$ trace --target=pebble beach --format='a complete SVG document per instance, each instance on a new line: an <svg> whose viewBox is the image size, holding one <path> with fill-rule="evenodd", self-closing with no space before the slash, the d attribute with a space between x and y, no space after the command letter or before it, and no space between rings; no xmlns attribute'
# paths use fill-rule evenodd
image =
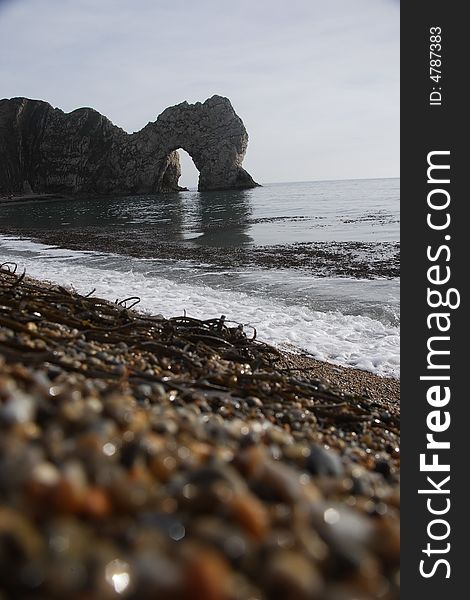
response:
<svg viewBox="0 0 470 600"><path fill-rule="evenodd" d="M137 298L117 299L114 303L64 287L31 279L13 264L3 264L0 275L0 598L97 599L108 598L206 600L394 600L399 597L399 381L281 351L258 340L256 332L218 315L204 321L188 316L170 318L138 312L133 308Z"/></svg>

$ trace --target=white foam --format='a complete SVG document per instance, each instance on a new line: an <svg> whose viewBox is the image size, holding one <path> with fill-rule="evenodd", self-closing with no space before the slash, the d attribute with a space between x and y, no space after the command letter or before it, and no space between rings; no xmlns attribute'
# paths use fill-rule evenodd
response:
<svg viewBox="0 0 470 600"><path fill-rule="evenodd" d="M224 314L228 318L256 327L259 339L278 346L288 348L295 347L321 360L363 369L382 375L399 377L399 329L366 316L345 315L337 311L331 312L316 311L302 305L290 306L274 299L262 302L259 297L245 292L220 290L213 286L184 283L177 283L169 278L142 271L143 262L137 259L102 253L75 252L12 237L0 236L0 250L5 260L14 261L31 276L65 285L70 284L81 293L87 293L96 287L95 294L113 301L135 295L141 298L140 308L153 313L160 313L169 317L185 313L196 318L210 318ZM108 256L110 268L102 268Z"/></svg>

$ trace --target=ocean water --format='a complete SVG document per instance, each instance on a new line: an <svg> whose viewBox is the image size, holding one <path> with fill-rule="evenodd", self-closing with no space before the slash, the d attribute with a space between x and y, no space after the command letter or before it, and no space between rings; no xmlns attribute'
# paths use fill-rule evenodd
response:
<svg viewBox="0 0 470 600"><path fill-rule="evenodd" d="M399 179L364 180L273 184L247 191L199 193L192 191L176 194L127 198L88 198L71 201L39 201L0 206L0 254L2 261L14 261L32 276L71 285L84 294L96 287L96 294L114 300L136 295L141 298L140 309L169 316L183 313L203 319L224 314L229 319L256 327L258 338L287 349L302 351L320 359L368 370L378 374L399 377L399 280L397 276L399 228Z"/></svg>

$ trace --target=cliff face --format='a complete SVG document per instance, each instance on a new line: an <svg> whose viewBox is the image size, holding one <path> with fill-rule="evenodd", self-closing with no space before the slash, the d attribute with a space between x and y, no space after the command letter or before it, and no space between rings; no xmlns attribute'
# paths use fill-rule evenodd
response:
<svg viewBox="0 0 470 600"><path fill-rule="evenodd" d="M214 96L203 103L189 104L185 102L167 109L155 120L138 132L131 134L114 125L105 117L93 109L83 107L67 114L45 102L20 98L0 100L0 193L13 193L22 192L120 194L153 193L180 189L178 183L180 168L177 149L182 148L190 154L200 173L199 190L249 188L257 185L252 178L241 166L246 150L248 139L246 129L227 98Z"/></svg>

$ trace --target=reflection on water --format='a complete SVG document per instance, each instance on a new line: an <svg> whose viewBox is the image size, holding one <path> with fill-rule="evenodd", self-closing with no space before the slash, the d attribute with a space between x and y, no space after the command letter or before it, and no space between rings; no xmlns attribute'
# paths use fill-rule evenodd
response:
<svg viewBox="0 0 470 600"><path fill-rule="evenodd" d="M240 246L253 243L253 238L247 234L253 209L250 200L249 191L225 191L203 192L192 191L148 196L79 198L65 201L42 201L14 204L2 207L1 223L3 226L22 227L26 229L79 229L84 231L88 228L99 229L105 233L125 225L127 230L151 225L154 240L163 242L189 240L201 245L212 246Z"/></svg>
<svg viewBox="0 0 470 600"><path fill-rule="evenodd" d="M249 225L249 220L252 214L252 207L249 201L249 192L244 190L232 192L199 192L196 212L198 216L196 227L201 233L194 241L199 244L219 247L230 246L240 246L252 243L253 239L247 232Z"/></svg>
<svg viewBox="0 0 470 600"><path fill-rule="evenodd" d="M110 224L122 225L132 228L139 228L144 225L151 225L154 236L158 241L179 241L183 239L185 213L184 203L181 195L177 193L170 193L152 196L142 196L122 198L109 200L109 207L104 221L106 226ZM102 200L95 200L99 211Z"/></svg>
<svg viewBox="0 0 470 600"><path fill-rule="evenodd" d="M271 184L249 190L203 192L191 191L168 194L129 197L85 198L66 201L36 201L0 206L0 226L30 229L62 229L73 228L83 231L90 227L104 235L111 233L116 237L124 227L128 236L133 230L151 230L153 242L177 241L215 247L285 244L318 241L399 241L399 179L393 179Z"/></svg>

